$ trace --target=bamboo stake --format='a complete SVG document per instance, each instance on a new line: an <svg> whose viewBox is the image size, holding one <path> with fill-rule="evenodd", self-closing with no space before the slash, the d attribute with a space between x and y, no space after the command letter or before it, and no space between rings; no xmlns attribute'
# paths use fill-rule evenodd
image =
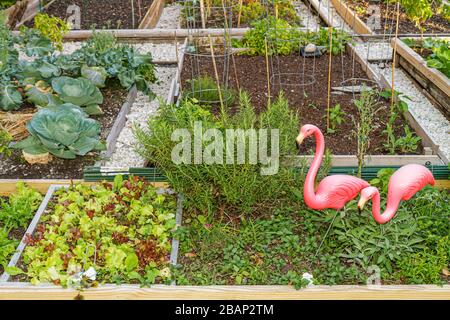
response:
<svg viewBox="0 0 450 320"><path fill-rule="evenodd" d="M131 1L132 17L132 23L134 29L135 26L135 13L134 4L134 0L129 0Z"/></svg>
<svg viewBox="0 0 450 320"><path fill-rule="evenodd" d="M243 4L243 0L239 0L239 9L238 18L237 27L239 28L241 23L241 19Z"/></svg>
<svg viewBox="0 0 450 320"><path fill-rule="evenodd" d="M204 0L200 0L200 11L202 27L204 30L206 27L205 10Z"/></svg>
<svg viewBox="0 0 450 320"><path fill-rule="evenodd" d="M396 40L394 43L393 53L392 74L392 82L391 103L391 113L392 111L394 106L395 100L395 71L397 56L397 42ZM397 9L396 24L395 37L397 41L398 38L399 21L400 11L400 3L401 2L397 1Z"/></svg>
<svg viewBox="0 0 450 320"><path fill-rule="evenodd" d="M221 89L219 79L218 71L215 58L213 45L211 36L209 35L208 35L210 47L211 54L216 80L219 96L220 101L221 109L222 114L225 115L224 103L223 101Z"/></svg>
<svg viewBox="0 0 450 320"><path fill-rule="evenodd" d="M267 38L265 38L265 49L266 67L267 76L268 92L268 105L272 104L271 103L271 94L270 77L269 59L268 51L268 47Z"/></svg>
<svg viewBox="0 0 450 320"><path fill-rule="evenodd" d="M329 59L328 78L328 85L327 104L327 130L329 129L330 125L330 114L331 86L331 81L332 61L332 54L333 34L333 28L329 27L330 36L329 51Z"/></svg>

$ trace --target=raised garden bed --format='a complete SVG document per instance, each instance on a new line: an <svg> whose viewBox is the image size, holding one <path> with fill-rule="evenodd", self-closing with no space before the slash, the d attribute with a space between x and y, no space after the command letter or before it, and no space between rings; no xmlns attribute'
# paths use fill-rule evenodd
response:
<svg viewBox="0 0 450 320"><path fill-rule="evenodd" d="M172 238L171 233L181 222L181 198L166 191L159 191L151 185L136 178L123 181L119 175L112 183L101 183L95 187L78 184L69 186L51 185L41 206L34 217L9 265L10 270L16 271L12 275L4 273L0 281L43 283L50 283L78 289L95 286L99 283L140 283L148 285L159 282L170 283L170 272L169 265L177 263L178 241ZM70 223L66 218L67 210L60 210L67 206L75 211L71 212L80 216ZM36 254L41 257L47 266L40 271L38 265L33 265L37 257L29 258ZM87 275L88 269L94 270L97 276ZM100 234L92 233L97 228ZM17 266L24 272L17 272ZM64 253L61 259L58 252ZM55 242L55 235L59 240ZM78 248L83 243L83 248ZM66 234L68 230L71 235Z"/></svg>
<svg viewBox="0 0 450 320"><path fill-rule="evenodd" d="M56 1L49 1L41 10L40 12L66 20L69 18L72 23L80 23L80 29L88 30L93 28L100 29L128 29L151 28L155 26L158 20L164 5L164 0L140 0L128 1L116 0L104 2L97 1L69 0L60 0ZM32 14L27 16L23 22L28 26L33 26L33 19L39 10L38 5ZM73 18L79 13L80 20Z"/></svg>
<svg viewBox="0 0 450 320"><path fill-rule="evenodd" d="M46 158L25 162L22 156L27 156L26 151L9 149L1 156L0 163L1 170L0 175L1 179L81 179L84 166L96 164L100 156L111 154L118 136L125 123L127 113L137 94L136 80L138 76L136 72L144 74L139 85L140 90L151 95L150 84L156 81L150 55L139 55L131 45L117 44L114 36L103 33L97 33L92 37L109 38L105 43L109 50L99 49L95 39L90 40L71 54L63 54L55 53L53 60L48 61L46 56L48 52L54 53L56 45L35 31L28 31L29 35L15 35L10 37L24 37L25 46L19 49L21 59L26 67L19 66L19 60L12 60L11 69L7 70L12 82L8 86L8 94L13 96L14 100L3 99L2 108L7 111L3 116L2 126L11 137L7 138L24 146L19 149L27 150L28 146L22 143L36 137L35 131L30 137L30 123L47 111L35 107L46 107L57 114L60 104L69 103L76 108L89 105L88 100L94 103L89 107L80 109L87 120L83 120L86 125L95 123L98 140L105 143L86 152L79 152L79 146L73 149L77 155L60 153L54 149L38 150L42 154L48 152ZM42 53L34 52L27 58L24 54L34 41L40 40ZM68 83L73 84L75 89L84 90L85 98L71 96L70 91L64 91ZM23 83L22 73L26 75L34 71L34 83ZM49 74L38 71L42 64L53 71ZM22 120L18 129L13 120L7 119L17 117ZM115 53L115 58L111 60L105 58L108 53ZM12 45L9 49L13 54L17 50ZM131 78L122 77L127 71ZM36 150L32 149L31 154L35 156ZM13 82L16 76L19 82ZM22 118L25 111L27 118ZM75 90L75 95L81 94ZM9 146L15 148L14 143ZM101 149L106 151L100 154ZM136 68L142 68L138 72ZM71 118L63 121L71 121Z"/></svg>
<svg viewBox="0 0 450 320"><path fill-rule="evenodd" d="M302 123L314 123L325 132L326 132L326 121L323 117L327 104L328 55L313 59L306 59L297 54L289 56L271 57L273 62L269 71L272 76L276 71L282 73L281 78L284 83L284 88L277 83L277 77L273 75L270 94L273 100L283 90L285 96L294 110L298 112ZM269 89L266 70L266 57L238 55L234 57L236 72L231 62L228 83L228 89L237 90L237 83L239 83L239 88L248 92L250 96L252 104L256 110L260 111L266 109L268 98L266 93ZM352 102L355 98L354 94L349 93L345 94L331 94L331 107L339 104L345 114L345 118L340 129L333 133L324 133L327 145L333 155L347 155L356 154L356 142L352 136L353 124L350 116L355 114L356 110ZM365 71L358 62L353 63L352 54L348 51L343 55L332 56L332 66L331 87L339 87L345 84L345 79L356 78L363 79L367 78ZM190 90L189 82L192 78L193 73L197 76L207 76L214 79L215 75L211 56L194 56L185 54L181 76L181 89ZM383 146L385 142L383 131L389 118L389 100L380 99L381 108L376 115L377 128L373 133L369 153L373 155L387 154L387 150ZM295 84L302 81L301 77L303 70L305 78L314 74L316 80L312 85L303 87ZM403 125L407 124L406 120L397 118L395 135L403 134ZM224 61L219 56L216 60L218 72L222 76ZM311 148L313 144L306 144L301 152L304 153ZM423 154L423 150L420 146L413 154ZM296 71L297 77L286 75ZM368 79L367 86L374 85ZM233 105L228 108L233 113ZM194 65L199 69L193 70ZM276 66L276 70L271 69Z"/></svg>
<svg viewBox="0 0 450 320"><path fill-rule="evenodd" d="M289 0L277 5L270 1L263 1L259 0L253 1L249 1L213 0L215 1L178 0L177 2L181 9L180 24L182 28L196 29L215 28L241 28L250 27L252 23L268 15L277 16L298 26L302 26L302 21L296 11L296 5L295 1Z"/></svg>
<svg viewBox="0 0 450 320"><path fill-rule="evenodd" d="M70 160L55 158L48 164L30 164L23 160L23 156L21 150L14 150L9 158L4 156L0 159L0 179L70 179L81 179L83 176L83 167L95 164L99 158L99 154L94 154ZM101 105L104 114L91 117L101 123L101 131L100 136L104 141L108 140L108 146L113 147L114 142L110 134L116 132L111 130L119 125L116 121L125 117L126 112L122 117L118 118L120 111L132 102L132 96L128 96L128 92L117 83L112 82L107 88L101 90L105 101ZM12 114L20 114L20 112L15 112Z"/></svg>
<svg viewBox="0 0 450 320"><path fill-rule="evenodd" d="M330 0L338 14L352 27L354 27L356 32L363 34L368 34L372 33L381 34L394 34L396 30L396 16L397 8L395 3L390 3L383 1L342 0ZM422 19L421 15L415 15L413 6L420 6L411 1L409 6L411 6L411 15L408 15L404 7L400 5L400 14L398 30L398 34L419 34L424 33L433 34L448 33L450 28L449 13L449 8L446 12L447 16L443 13L437 13L436 8L432 9L432 16L424 22L418 22L422 29L421 30L413 20L415 18ZM370 5L372 5L380 9L380 28L376 30L372 30L367 24L369 19L373 20L373 15L378 12L368 10Z"/></svg>
<svg viewBox="0 0 450 320"><path fill-rule="evenodd" d="M405 38L401 39L392 39L392 46L397 48L398 60L399 65L403 67L427 92L428 94L432 96L437 103L441 107L448 120L450 116L450 80L446 75L437 69L430 67L426 60L426 59L430 54L430 50L421 49L421 44L422 40L419 38ZM411 43L411 47L406 44L405 41Z"/></svg>

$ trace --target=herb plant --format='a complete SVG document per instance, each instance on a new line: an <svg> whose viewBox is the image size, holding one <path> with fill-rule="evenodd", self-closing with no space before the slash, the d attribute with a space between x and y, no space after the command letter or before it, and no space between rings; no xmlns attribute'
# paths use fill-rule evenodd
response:
<svg viewBox="0 0 450 320"><path fill-rule="evenodd" d="M295 153L296 149L293 142L298 132L299 121L297 115L289 108L287 100L282 96L267 107L269 108L257 115L251 104L248 95L241 91L239 99L238 111L232 116L226 113L221 113L216 116L210 111L211 107L202 105L197 102L188 99L181 102L179 106L167 105L162 105L159 110L159 114L149 119L148 128L151 128L151 133L141 128L135 128L135 134L140 144L138 150L148 161L162 169L173 188L185 195L187 206L198 214L206 215L213 214L219 209L250 213L258 208L270 207L279 202L291 200L298 201L292 191L301 183L304 172L280 165L279 172L273 176L261 175L261 170L265 165L259 163L255 164L250 162L249 149L245 146L245 160L240 163L235 159L232 164L228 164L223 157L223 164L196 164L192 162L175 164L172 160L172 150L178 143L171 139L173 131L180 128L185 128L193 135L195 121L201 121L203 130L214 128L221 130L225 137L225 129L279 129L279 148L281 157ZM248 147L248 137L243 137Z"/></svg>

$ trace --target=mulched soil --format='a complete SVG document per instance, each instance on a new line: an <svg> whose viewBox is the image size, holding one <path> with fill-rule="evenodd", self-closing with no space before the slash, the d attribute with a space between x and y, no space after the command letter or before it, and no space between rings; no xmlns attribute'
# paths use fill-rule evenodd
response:
<svg viewBox="0 0 450 320"><path fill-rule="evenodd" d="M331 108L339 103L345 114L345 120L338 128L337 132L332 134L326 133L326 121L325 117L327 104L328 55L317 58L304 58L299 55L271 57L271 74L278 73L297 73L296 79L291 76L281 76L282 83L300 83L304 72L307 83L312 76L315 80L312 85L303 86L280 86L276 76L272 78L271 95L273 100L282 89L292 108L298 112L301 124L311 123L319 127L325 135L326 147L330 149L333 154L344 155L357 153L357 140L352 133L355 128L351 118L356 114L356 108L352 102L354 98L353 94L331 95ZM236 72L233 66L232 60L229 64L229 88L237 89L236 74L240 84L240 88L248 92L252 100L252 104L257 111L264 110L267 106L267 95L268 89L265 57L235 56ZM331 86L351 86L352 82L342 83L344 79L358 78L367 79L367 76L358 62L354 61L349 53L332 57L332 77ZM202 75L206 75L215 79L213 63L210 57L194 57L186 54L182 75L182 85L185 90L189 90L188 80ZM389 102L381 98L379 102L380 108L374 117L375 128L371 136L370 154L387 154L383 147L387 137L382 133L386 126L389 116ZM407 123L400 116L395 125L395 136L404 136L403 126ZM315 146L313 139L309 139L300 150L300 154L304 154ZM224 59L216 58L219 77L223 78ZM235 105L229 112L234 112ZM421 146L417 152L421 154ZM367 82L369 86L374 84Z"/></svg>
<svg viewBox="0 0 450 320"><path fill-rule="evenodd" d="M45 10L45 13L65 19L72 15L72 12L67 13L67 8L71 5L76 5L80 7L81 13L81 29L90 29L95 26L96 29L137 29L140 23L146 14L151 5L154 0L133 0L134 4L134 23L133 25L132 2L128 0L97 0L93 1L79 0L57 0Z"/></svg>
<svg viewBox="0 0 450 320"><path fill-rule="evenodd" d="M50 163L46 164L29 164L23 159L21 150L14 150L12 156L6 159L0 158L0 179L79 179L83 177L83 167L94 165L98 157L98 153L93 153L92 155L88 155L71 160L61 159L54 157ZM106 88L101 90L104 97L104 103L100 106L105 114L91 117L100 122L102 126L101 139L105 140L111 129L122 106L126 99L128 92L115 82L110 82Z"/></svg>
<svg viewBox="0 0 450 320"><path fill-rule="evenodd" d="M390 33L395 33L396 23L396 4L387 4L383 2L356 0L344 0L348 5L365 23L371 14L367 13L362 14L356 10L362 8L367 9L369 5L379 5L381 10L381 30L374 30L377 34ZM425 29L425 33L448 33L450 29L450 22L440 15L435 15L422 25ZM404 10L400 7L399 32L401 34L419 34L420 30L416 27L414 23L410 21L406 15Z"/></svg>

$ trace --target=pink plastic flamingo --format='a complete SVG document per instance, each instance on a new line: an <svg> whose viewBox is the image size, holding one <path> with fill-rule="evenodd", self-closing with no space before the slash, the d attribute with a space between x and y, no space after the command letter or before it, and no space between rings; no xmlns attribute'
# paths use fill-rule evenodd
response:
<svg viewBox="0 0 450 320"><path fill-rule="evenodd" d="M388 186L387 207L384 213L380 215L380 197L379 190L374 187L368 187L362 190L360 199L358 203L358 207L361 211L366 202L372 199L372 214L376 222L383 224L391 220L395 215L402 200L406 201L410 199L420 190L428 184L433 185L434 187L435 181L433 175L428 168L421 165L414 164L410 164L402 167L395 172L390 178Z"/></svg>
<svg viewBox="0 0 450 320"><path fill-rule="evenodd" d="M354 176L346 175L334 175L324 178L319 184L315 193L315 179L323 158L324 150L324 137L320 129L313 125L307 124L301 128L300 133L296 140L298 146L306 138L314 134L316 141L316 149L314 159L309 170L305 181L304 190L304 198L305 202L309 208L317 210L330 209L340 210L350 201L356 197L361 190L370 186L367 182Z"/></svg>

